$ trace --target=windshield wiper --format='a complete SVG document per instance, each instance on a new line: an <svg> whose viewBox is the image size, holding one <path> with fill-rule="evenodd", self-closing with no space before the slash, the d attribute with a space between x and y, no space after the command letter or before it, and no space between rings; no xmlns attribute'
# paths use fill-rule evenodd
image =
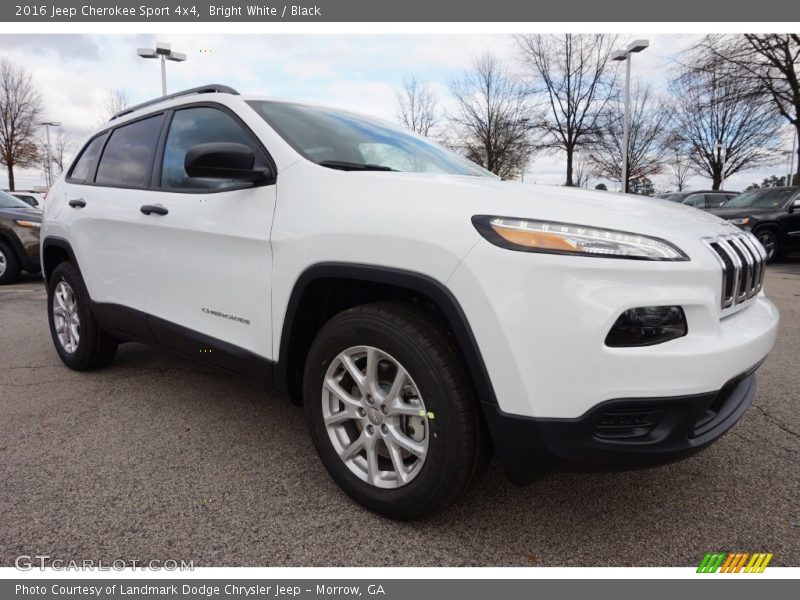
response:
<svg viewBox="0 0 800 600"><path fill-rule="evenodd" d="M318 162L318 164L325 167L347 171L395 171L395 169L381 165L365 163L361 163L333 160L326 160Z"/></svg>

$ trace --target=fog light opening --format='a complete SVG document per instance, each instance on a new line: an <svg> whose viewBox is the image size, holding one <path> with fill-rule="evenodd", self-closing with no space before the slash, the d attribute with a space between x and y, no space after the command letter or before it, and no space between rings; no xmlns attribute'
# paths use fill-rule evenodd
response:
<svg viewBox="0 0 800 600"><path fill-rule="evenodd" d="M641 307L630 309L622 313L609 332L605 341L606 346L613 347L638 347L659 344L685 336L688 331L687 323L683 309L679 306L656 306L654 307Z"/></svg>

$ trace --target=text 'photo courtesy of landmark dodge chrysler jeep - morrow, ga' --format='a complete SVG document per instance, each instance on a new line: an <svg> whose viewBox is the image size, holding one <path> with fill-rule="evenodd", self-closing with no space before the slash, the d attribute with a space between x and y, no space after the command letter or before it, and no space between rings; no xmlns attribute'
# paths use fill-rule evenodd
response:
<svg viewBox="0 0 800 600"><path fill-rule="evenodd" d="M246 376L303 404L311 436L325 468L346 493L365 507L396 519L411 519L441 510L463 495L494 453L512 482L524 484L549 471L634 468L677 460L708 446L734 425L750 405L755 389L755 372L774 344L779 318L775 306L764 296L765 253L753 236L716 217L677 203L585 190L505 182L455 154L389 123L340 110L240 94L227 86L208 85L125 109L92 136L48 195L41 235L42 267L48 290L48 315L55 348L66 366L85 371L109 364L120 342L152 343Z"/></svg>

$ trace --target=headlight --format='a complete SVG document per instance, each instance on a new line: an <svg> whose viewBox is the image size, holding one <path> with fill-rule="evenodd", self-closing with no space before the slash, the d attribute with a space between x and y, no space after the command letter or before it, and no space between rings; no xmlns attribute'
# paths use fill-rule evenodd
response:
<svg viewBox="0 0 800 600"><path fill-rule="evenodd" d="M661 239L625 232L564 223L480 215L472 218L473 223L483 237L495 245L505 248L520 251L627 259L663 261L689 261L688 256L675 246Z"/></svg>
<svg viewBox="0 0 800 600"><path fill-rule="evenodd" d="M749 224L750 222L750 218L748 217L744 217L746 218L741 218L729 219L728 222L733 225L740 226L744 226Z"/></svg>
<svg viewBox="0 0 800 600"><path fill-rule="evenodd" d="M41 223L37 222L30 221L24 220L14 220L15 224L21 227L30 228L41 229Z"/></svg>

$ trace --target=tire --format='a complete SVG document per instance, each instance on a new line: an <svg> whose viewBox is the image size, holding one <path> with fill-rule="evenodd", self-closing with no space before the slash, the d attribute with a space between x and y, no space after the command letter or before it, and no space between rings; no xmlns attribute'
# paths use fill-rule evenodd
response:
<svg viewBox="0 0 800 600"><path fill-rule="evenodd" d="M77 371L88 371L101 368L109 364L114 357L119 343L101 330L91 311L90 298L79 271L72 262L62 262L54 270L48 282L48 315L50 330L55 349L66 366ZM59 336L59 331L68 337L67 341L62 340ZM75 325L77 329L69 328L68 323ZM54 304L57 308L54 312Z"/></svg>
<svg viewBox="0 0 800 600"><path fill-rule="evenodd" d="M781 248L778 236L773 229L764 228L756 231L754 234L762 245L767 253L766 263L772 263L783 258L783 249Z"/></svg>
<svg viewBox="0 0 800 600"><path fill-rule="evenodd" d="M0 285L4 285L12 283L17 280L20 274L20 264L15 251L6 241L0 241Z"/></svg>
<svg viewBox="0 0 800 600"><path fill-rule="evenodd" d="M489 461L487 437L479 416L477 402L461 361L439 324L424 312L411 305L396 303L376 303L348 309L334 317L324 325L311 345L304 370L303 393L306 419L319 456L332 477L349 496L367 509L393 519L410 520L442 511L463 496ZM368 383L357 384L343 358L349 357L359 376L366 376L370 355L377 366L378 393L370 395ZM350 416L340 424L326 426L325 417L339 418L333 409L349 410ZM351 393L347 404L324 383L330 380ZM369 440L375 440L376 470L370 475L368 450ZM364 448L355 452L352 459L341 458L357 439L363 439ZM403 392L392 402L392 388ZM422 458L406 449L417 451L424 448ZM409 376L398 379L400 368ZM388 414L379 414L386 406ZM402 380L405 386L393 385Z"/></svg>

